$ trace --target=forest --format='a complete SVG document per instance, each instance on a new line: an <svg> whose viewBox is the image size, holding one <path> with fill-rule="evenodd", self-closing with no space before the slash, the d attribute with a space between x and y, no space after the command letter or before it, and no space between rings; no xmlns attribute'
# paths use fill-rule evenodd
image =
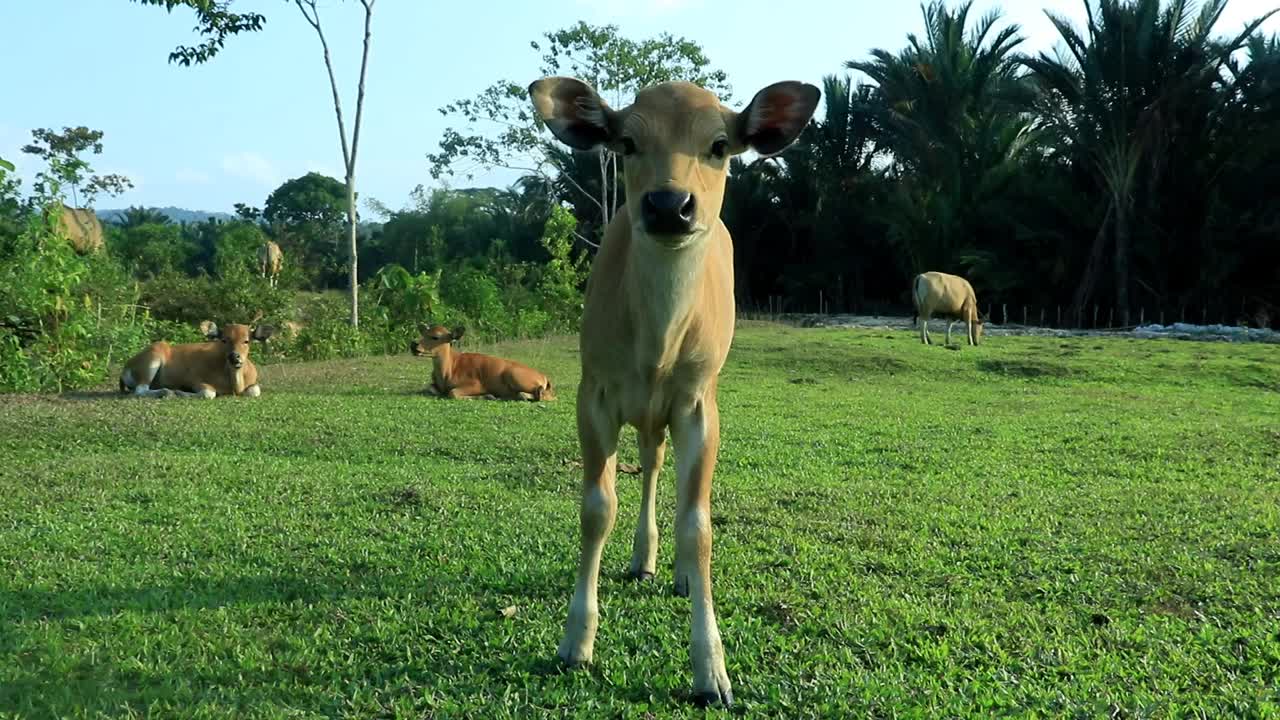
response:
<svg viewBox="0 0 1280 720"><path fill-rule="evenodd" d="M1264 16L1229 35L1219 25L1227 0L1085 0L1086 24L1051 17L1059 35L1055 52L1025 53L1022 32L995 13L978 16L969 2L924 4L919 26L900 47L865 49L819 80L824 102L800 141L777 156L734 159L722 217L733 235L739 311L909 313L908 284L917 272L942 269L971 279L988 320L1089 328L1181 320L1274 327L1280 319L1280 38L1259 32ZM23 159L46 164L27 193L12 172L19 158L0 158L0 388L46 388L99 382L127 344L158 335L190 333L192 324L213 315L298 322L302 334L279 352L307 358L400 351L413 324L428 316L468 321L494 338L574 331L590 259L608 221L626 203L618 154L569 152L533 119L526 90L528 80L547 74L574 75L595 86L612 105L623 107L640 88L668 80L696 81L730 101L734 80L691 39L669 35L629 39L615 27L580 23L533 39L529 61L492 85L439 109L452 123L423 163L423 180L404 209L389 208L339 179L312 173L287 181L265 198L236 206L236 219L177 224L153 210L131 208L105 223L105 254L79 255L58 240L48 209L56 203L86 205L122 191L128 178L93 175L89 156L102 151L102 133L85 128L37 129ZM269 237L287 258L281 282L272 288L254 270L254 252ZM496 168L518 171L520 179L507 188L466 187L477 172ZM353 277L363 302L360 327L344 327L341 294ZM233 15L219 32L253 31L251 19Z"/></svg>

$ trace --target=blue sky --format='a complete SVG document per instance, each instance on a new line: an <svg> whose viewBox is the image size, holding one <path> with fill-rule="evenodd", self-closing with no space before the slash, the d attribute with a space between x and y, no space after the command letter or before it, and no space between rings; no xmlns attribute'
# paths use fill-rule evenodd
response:
<svg viewBox="0 0 1280 720"><path fill-rule="evenodd" d="M167 64L167 54L176 45L193 41L191 13L138 6L125 0L0 0L0 67L8 68L0 113L0 155L14 162L28 179L37 168L17 150L29 140L31 128L84 125L105 131L106 152L92 159L98 172L120 172L134 179L137 188L116 199L99 199L99 208L140 204L228 211L236 201L261 206L268 193L282 181L314 169L341 178L342 161L328 84L314 33L287 0L237 0L237 5L267 14L265 31L231 39L223 53L207 65L190 68ZM702 43L714 65L727 71L740 107L759 87L784 78L819 83L824 74L843 72L843 61L864 58L873 46L896 50L921 26L919 3L900 0L497 0L469 3L426 0L380 0L376 8L358 181L362 195L402 208L415 184L432 185L425 155L436 149L442 130L451 122L436 111L448 101L472 95L501 77L525 83L536 79L540 56L528 44L543 33L581 21L617 24L625 34L639 39L667 31ZM353 112L361 12L354 0L322 0L323 18L338 67L345 110ZM1007 21L1020 23L1031 50L1052 49L1056 35L1042 13L1045 8L1081 19L1081 0L977 0L976 9L1004 8ZM1220 30L1233 32L1274 5L1274 0L1232 0ZM454 184L506 184L515 178L501 171ZM1272 17L1265 29L1280 32L1280 19Z"/></svg>

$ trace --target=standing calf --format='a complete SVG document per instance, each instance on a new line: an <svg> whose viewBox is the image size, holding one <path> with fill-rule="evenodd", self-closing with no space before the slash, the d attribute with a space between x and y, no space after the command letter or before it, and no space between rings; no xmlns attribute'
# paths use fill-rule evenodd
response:
<svg viewBox="0 0 1280 720"><path fill-rule="evenodd" d="M220 329L210 321L201 324L210 342L172 345L163 341L155 342L126 363L119 380L119 391L146 397L195 397L211 399L219 395L240 395L257 398L262 390L258 384L256 367L249 358L251 340L266 340L274 332L270 326L250 327L246 325L230 324Z"/></svg>
<svg viewBox="0 0 1280 720"><path fill-rule="evenodd" d="M577 402L577 426L584 467L580 515L581 541L576 583L558 655L570 667L591 661L599 617L597 590L602 551L616 519L616 455L621 426L628 423L637 429L643 474L642 501L630 568L632 578L654 577L658 542L655 508L656 480L663 461L668 427L677 453L674 584L677 593L692 598L691 648L695 696L701 703L733 701L712 600L711 575L712 526L710 508L712 480L720 438L716 386L733 338L735 311L732 241L720 218L729 158L750 149L767 156L790 146L808 122L821 95L815 86L794 82L775 83L759 91L741 114L724 107L713 93L687 82L665 83L640 91L630 107L614 110L589 86L573 78L547 77L528 88L536 113L560 141L580 151L603 147L623 155L626 202L607 227L588 280L580 341L582 373Z"/></svg>
<svg viewBox="0 0 1280 720"><path fill-rule="evenodd" d="M920 335L923 343L931 344L928 332L928 323L931 317L936 316L948 320L945 343L950 346L951 330L956 321L966 322L969 345L979 345L983 332L983 323L978 312L975 292L968 281L959 276L933 271L917 275L913 282L912 297L920 327Z"/></svg>

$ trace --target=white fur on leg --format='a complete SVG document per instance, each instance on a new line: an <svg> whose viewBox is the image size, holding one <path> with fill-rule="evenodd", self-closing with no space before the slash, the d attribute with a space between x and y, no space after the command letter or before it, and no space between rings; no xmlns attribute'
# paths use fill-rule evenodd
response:
<svg viewBox="0 0 1280 720"><path fill-rule="evenodd" d="M244 396L252 398L258 398L261 394L261 388L257 383L245 389L243 393Z"/></svg>

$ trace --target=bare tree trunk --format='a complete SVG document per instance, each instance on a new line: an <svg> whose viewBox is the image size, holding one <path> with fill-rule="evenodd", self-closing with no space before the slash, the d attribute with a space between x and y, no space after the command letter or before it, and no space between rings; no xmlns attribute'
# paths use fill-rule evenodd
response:
<svg viewBox="0 0 1280 720"><path fill-rule="evenodd" d="M324 61L330 82L344 160L347 196L347 213L349 240L349 272L351 311L350 322L353 327L359 326L358 245L357 209L356 203L355 172L365 93L365 82L371 39L371 18L376 0L360 0L365 12L363 47L358 85L355 117L349 146L337 83L333 68L331 56L318 14L317 0L295 0L296 5L316 32L322 45Z"/></svg>
<svg viewBox="0 0 1280 720"><path fill-rule="evenodd" d="M610 206L608 196L609 191L608 170L609 155L608 151L602 149L599 154L599 161L601 185L601 199L600 204L602 212L602 227L607 227L611 219Z"/></svg>

